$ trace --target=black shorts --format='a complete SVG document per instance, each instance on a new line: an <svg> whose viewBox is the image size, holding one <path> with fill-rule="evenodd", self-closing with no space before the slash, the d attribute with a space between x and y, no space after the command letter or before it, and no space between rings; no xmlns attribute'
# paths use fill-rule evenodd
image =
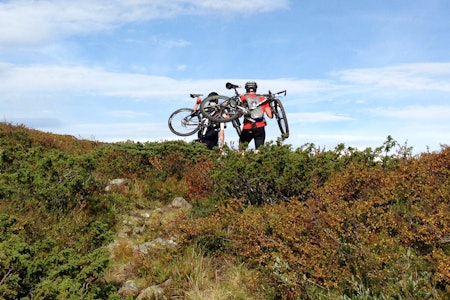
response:
<svg viewBox="0 0 450 300"><path fill-rule="evenodd" d="M265 140L265 127L260 127L256 128L248 129L243 129L242 132L240 136L240 143L250 143L252 139L254 139L255 147L255 149L257 149L262 145L264 144Z"/></svg>
<svg viewBox="0 0 450 300"><path fill-rule="evenodd" d="M207 145L207 148L211 150L218 145L219 136L218 131L214 130L208 130L205 135L203 135L199 134L199 141Z"/></svg>

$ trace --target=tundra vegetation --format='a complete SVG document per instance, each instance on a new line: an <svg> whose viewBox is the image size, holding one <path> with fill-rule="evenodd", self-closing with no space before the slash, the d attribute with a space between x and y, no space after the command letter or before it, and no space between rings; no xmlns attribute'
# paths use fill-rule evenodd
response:
<svg viewBox="0 0 450 300"><path fill-rule="evenodd" d="M207 150L203 144L178 141L102 143L28 129L24 126L0 123L0 299L136 299L136 294L123 292L124 283L133 280L136 292L152 286L162 286L158 299L449 299L450 292L450 146L442 145L441 150L413 155L412 149L389 136L380 147L358 150L341 144L329 151L308 143L296 149L277 140L261 147L259 153L248 152L243 155L235 149L226 148L223 153ZM120 233L126 216L147 212L150 216L138 234ZM178 210L169 215L160 213L177 197L181 197L193 206L190 210ZM158 240L172 239L172 246L148 248L139 254L133 244ZM110 180L123 177L127 183L106 189Z"/></svg>

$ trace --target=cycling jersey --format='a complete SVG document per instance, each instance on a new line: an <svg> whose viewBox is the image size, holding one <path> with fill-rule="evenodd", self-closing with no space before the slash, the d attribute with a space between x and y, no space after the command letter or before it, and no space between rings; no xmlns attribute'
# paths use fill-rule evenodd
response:
<svg viewBox="0 0 450 300"><path fill-rule="evenodd" d="M250 115L245 117L243 126L243 130L247 129L258 128L266 126L266 122L264 118L264 113L266 109L269 105L269 103L265 103L258 106L258 104L264 101L266 97L259 95L245 94L240 97L242 101L246 101L250 110Z"/></svg>

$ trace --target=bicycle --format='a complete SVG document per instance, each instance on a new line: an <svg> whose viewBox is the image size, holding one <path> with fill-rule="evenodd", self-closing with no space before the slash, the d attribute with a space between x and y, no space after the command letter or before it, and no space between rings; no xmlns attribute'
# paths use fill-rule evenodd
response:
<svg viewBox="0 0 450 300"><path fill-rule="evenodd" d="M209 108L205 108L204 113L199 110L194 110L190 108L180 108L171 114L168 120L168 125L171 132L179 136L189 136L194 134L199 131L205 134L212 120L204 117L204 114L210 115L215 113L213 109ZM241 132L240 124L239 120L233 120L232 123L236 130L239 137ZM190 94L190 98L196 98L202 96L202 94Z"/></svg>
<svg viewBox="0 0 450 300"><path fill-rule="evenodd" d="M200 104L200 110L205 117L214 122L233 122L243 116L247 119L250 111L245 102L241 101L240 96L237 90L240 86L228 82L225 87L228 89L234 89L235 95L231 97L221 95L208 97L202 100ZM270 89L268 94L262 94L266 99L257 105L259 106L268 102L270 105L271 110L277 121L281 133L281 137L283 140L289 138L289 130L288 123L285 111L281 101L278 96L284 94L286 97L286 90L275 93L271 93ZM212 106L208 104L213 100L217 100L217 105Z"/></svg>

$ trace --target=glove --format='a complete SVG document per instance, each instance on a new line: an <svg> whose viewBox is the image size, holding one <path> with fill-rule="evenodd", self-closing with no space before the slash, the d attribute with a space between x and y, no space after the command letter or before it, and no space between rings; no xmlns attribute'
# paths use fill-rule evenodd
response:
<svg viewBox="0 0 450 300"><path fill-rule="evenodd" d="M196 100L196 103L199 104L201 103L201 99L199 96Z"/></svg>

